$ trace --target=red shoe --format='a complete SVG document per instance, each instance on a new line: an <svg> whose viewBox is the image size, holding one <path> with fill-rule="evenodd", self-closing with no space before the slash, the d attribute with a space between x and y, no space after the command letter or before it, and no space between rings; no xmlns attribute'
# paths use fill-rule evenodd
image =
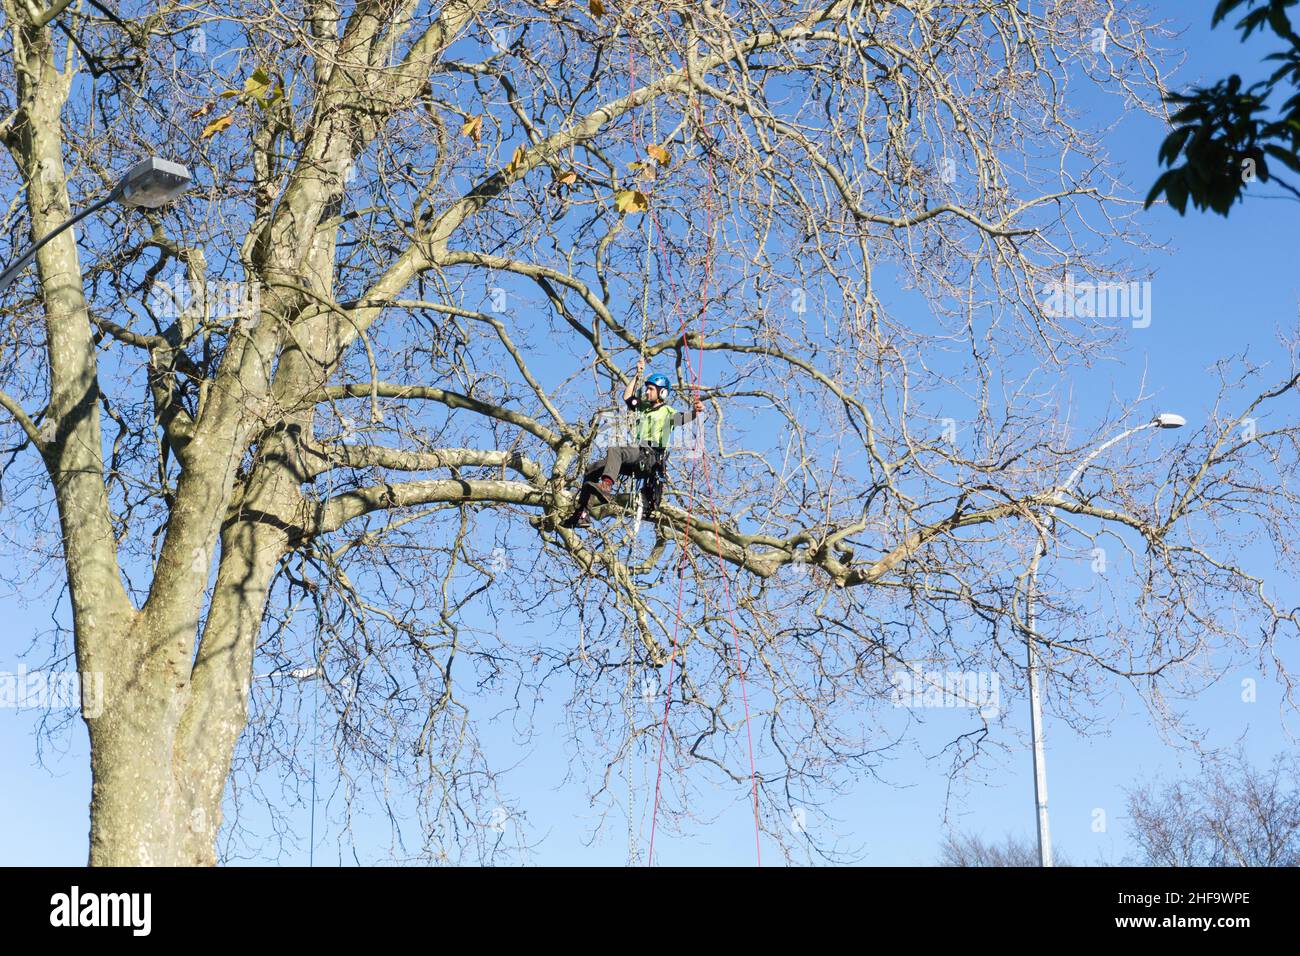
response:
<svg viewBox="0 0 1300 956"><path fill-rule="evenodd" d="M599 480L595 482L587 482L585 487L603 503L609 503L611 499L614 485L613 480L607 476L601 476Z"/></svg>
<svg viewBox="0 0 1300 956"><path fill-rule="evenodd" d="M584 509L573 512L561 525L567 529L586 528L590 527L590 518L588 512Z"/></svg>

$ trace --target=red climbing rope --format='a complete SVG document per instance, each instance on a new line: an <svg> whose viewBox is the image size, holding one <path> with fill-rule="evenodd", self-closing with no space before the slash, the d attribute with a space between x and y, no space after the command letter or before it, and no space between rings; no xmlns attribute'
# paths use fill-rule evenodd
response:
<svg viewBox="0 0 1300 956"><path fill-rule="evenodd" d="M751 767L751 784L754 806L756 853L757 862L761 867L760 813L745 670L741 656L738 630L734 618L735 603L730 592L730 584L722 557L719 514L715 498L715 492L707 455L700 454L709 500L715 540L715 555L723 584L728 620L732 633L738 673L740 678L744 708L748 750ZM709 239L705 258L702 297L704 304L700 313L699 369L702 374L704 356L705 324L713 257L714 231L713 221L714 163L710 153L708 165L708 188L706 204L706 220ZM698 129L704 129L697 98L694 103Z"/></svg>
<svg viewBox="0 0 1300 956"><path fill-rule="evenodd" d="M750 767L755 827L756 863L761 867L761 821L745 670L740 649L739 632L734 619L734 603L723 559L715 492L707 460L701 449L700 457L709 498L719 573L723 582L727 617L732 632L737 670L741 683ZM682 298L670 267L665 269L681 322L680 331L688 376L696 389L700 389L704 358L705 321L708 310L716 230L714 225L713 200L715 181L714 157L708 153L708 186L706 197L706 228L708 237L700 295L698 365L692 366L688 339L686 318L682 310ZM664 750L672 697L684 587L684 567L691 536L693 516L688 508L686 526L678 563L679 584L669 665L669 677L659 744L652 825L647 865L652 865L661 787ZM666 266L670 260L654 205L649 210L659 243L661 260ZM629 32L629 76L631 91L635 90L635 45ZM693 464L688 476L688 500L693 500L695 469ZM698 130L704 128L698 100L692 99ZM632 126L633 149L640 155L638 129L634 119Z"/></svg>

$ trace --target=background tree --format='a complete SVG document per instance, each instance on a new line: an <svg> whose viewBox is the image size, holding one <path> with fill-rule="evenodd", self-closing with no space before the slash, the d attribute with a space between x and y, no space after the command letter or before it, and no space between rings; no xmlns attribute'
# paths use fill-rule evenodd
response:
<svg viewBox="0 0 1300 956"><path fill-rule="evenodd" d="M1001 844L988 841L977 834L951 832L946 835L941 848L939 865L954 867L1036 867L1040 865L1038 848L1034 840L1023 840L1009 833ZM1067 857L1054 847L1053 862L1055 866L1072 866Z"/></svg>
<svg viewBox="0 0 1300 956"><path fill-rule="evenodd" d="M111 188L123 167L154 150L189 165L200 184L185 200L158 212L104 211L100 228L51 240L5 302L0 402L13 420L3 479L7 535L26 590L52 572L64 588L44 653L104 682L103 710L84 714L92 751L91 863L209 863L244 851L240 803L308 773L295 674L318 688L344 800L386 801L402 860L491 859L502 847L486 809L513 806L481 748L475 702L509 708L522 745L542 694L564 696L573 775L610 814L628 762L658 747L665 695L671 695L661 824L685 829L703 790L752 795L760 826L785 852L845 856L787 821L878 766L925 713L891 705L891 673L919 662L996 674L1009 710L1024 686L1026 569L1049 541L1034 616L1053 711L1082 727L1115 681L1131 683L1166 728L1179 729L1177 701L1216 676L1206 662L1250 653L1284 673L1276 648L1296 623L1237 549L1264 540L1286 564L1296 537L1294 477L1296 350L1288 340L1275 363L1223 363L1224 399L1177 445L1146 432L1098 457L1101 439L1155 411L1142 383L1092 428L1073 427L1072 377L1111 352L1125 330L1085 307L1047 308L1043 291L1073 274L1128 282L1138 204L1116 180L1099 132L1078 127L1067 91L1082 84L1126 109L1159 109L1158 29L1145 11L1099 0L1021 4L967 0L611 4L390 0L335 3L34 4L6 0L3 134L12 196L0 238L11 254ZM584 537L559 527L602 420L637 357L707 388L710 430L701 455L676 452L664 506L640 550L625 519ZM1003 723L980 716L946 750L954 774L979 768ZM1123 570L1082 589L1054 567L1105 545ZM747 709L758 770L751 782Z"/></svg>
<svg viewBox="0 0 1300 956"><path fill-rule="evenodd" d="M1287 11L1297 5L1297 0L1219 0L1212 17L1213 26L1244 5L1247 11L1236 26L1245 42L1256 30L1269 30L1288 46L1264 58L1279 64L1267 78L1244 87L1241 76L1234 74L1210 87L1197 87L1187 94L1170 94L1168 101L1182 106L1169 119L1175 129L1166 138L1159 151L1159 162L1171 168L1159 176L1146 200L1147 208L1163 193L1172 207L1184 215L1188 198L1198 210L1211 209L1226 216L1233 203L1243 198L1244 189L1256 178L1263 182L1273 181L1299 198L1300 191L1277 175L1275 163L1300 174L1300 35L1295 32ZM1268 102L1276 95L1286 96L1289 88L1291 95L1280 104ZM1271 107L1278 111L1273 118L1266 116Z"/></svg>
<svg viewBox="0 0 1300 956"><path fill-rule="evenodd" d="M1128 808L1134 829L1138 864L1153 866L1300 866L1300 762L1292 755L1277 755L1265 768L1256 767L1241 748L1228 755L1206 755L1199 775L1169 784L1145 783L1127 792Z"/></svg>

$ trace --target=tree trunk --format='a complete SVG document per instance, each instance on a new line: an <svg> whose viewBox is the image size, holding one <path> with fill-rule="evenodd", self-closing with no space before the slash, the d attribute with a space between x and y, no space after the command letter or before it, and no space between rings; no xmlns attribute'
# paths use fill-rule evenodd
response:
<svg viewBox="0 0 1300 956"><path fill-rule="evenodd" d="M87 721L91 742L92 787L90 865L215 865L216 840L222 821L222 802L236 744L246 725L253 653L270 584L286 540L285 533L257 521L233 522L222 535L222 558L197 660L145 654L124 660L107 675L102 714ZM122 635L98 634L95 642L121 649L167 646L173 635L149 629L147 616L136 615L132 629Z"/></svg>
<svg viewBox="0 0 1300 956"><path fill-rule="evenodd" d="M171 866L183 862L177 857L185 821L174 765L176 730L182 693L156 675L140 670L133 679L107 679L104 711L97 719L87 721L90 731L92 779L90 864L104 866Z"/></svg>

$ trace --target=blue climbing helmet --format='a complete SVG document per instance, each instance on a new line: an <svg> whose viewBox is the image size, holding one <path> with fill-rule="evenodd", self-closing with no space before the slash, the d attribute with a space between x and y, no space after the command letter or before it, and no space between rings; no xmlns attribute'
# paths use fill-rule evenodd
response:
<svg viewBox="0 0 1300 956"><path fill-rule="evenodd" d="M648 376L645 381L645 385L652 385L663 391L670 390L670 385L669 381L665 375L659 373L655 373Z"/></svg>

